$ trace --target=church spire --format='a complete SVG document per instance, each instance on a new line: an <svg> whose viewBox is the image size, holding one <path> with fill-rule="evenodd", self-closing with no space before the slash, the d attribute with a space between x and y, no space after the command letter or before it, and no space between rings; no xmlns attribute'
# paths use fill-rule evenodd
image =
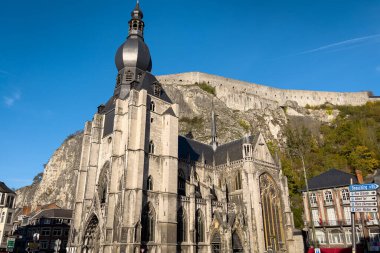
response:
<svg viewBox="0 0 380 253"><path fill-rule="evenodd" d="M137 0L136 5L131 14L132 19L129 22L129 36L134 35L135 35L139 36L143 38L144 25L143 18L143 13L140 8L139 3L139 1Z"/></svg>
<svg viewBox="0 0 380 253"><path fill-rule="evenodd" d="M217 139L216 124L216 116L214 110L214 104L212 99L212 105L211 122L211 144L212 146L214 151L215 151L218 145Z"/></svg>

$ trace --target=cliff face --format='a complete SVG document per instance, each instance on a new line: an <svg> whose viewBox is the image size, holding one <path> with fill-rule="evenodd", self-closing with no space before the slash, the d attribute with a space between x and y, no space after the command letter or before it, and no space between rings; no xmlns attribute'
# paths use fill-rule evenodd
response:
<svg viewBox="0 0 380 253"><path fill-rule="evenodd" d="M327 114L324 110L308 110L293 103L289 102L286 106L280 107L265 107L253 109L248 109L242 105L240 109L235 103L232 109L223 100L203 90L196 85L163 84L164 89L175 103L179 104L180 112L179 123L180 121L180 134L184 135L191 131L195 139L199 140L206 143L210 143L211 123L211 112L213 103L217 118L217 123L218 143L224 143L241 137L247 132L254 132L261 131L268 141L278 142L281 145L284 141L284 126L290 121L303 124L311 128L317 128L322 121L329 121L335 118L339 111L332 111ZM58 205L64 208L73 208L76 185L76 180L74 172L74 168L79 168L83 133L77 133L67 138L59 148L53 154L46 166L41 181L17 190L17 206L31 205L33 210L38 205L44 205L54 202Z"/></svg>
<svg viewBox="0 0 380 253"><path fill-rule="evenodd" d="M54 203L63 208L73 208L76 184L76 179L74 176L74 168L78 168L80 163L81 149L83 134L79 132L69 136L53 154L46 165L43 174L42 181L35 181L32 185L21 188L16 191L17 195L16 205L19 207L30 205L33 211L37 205L42 205Z"/></svg>

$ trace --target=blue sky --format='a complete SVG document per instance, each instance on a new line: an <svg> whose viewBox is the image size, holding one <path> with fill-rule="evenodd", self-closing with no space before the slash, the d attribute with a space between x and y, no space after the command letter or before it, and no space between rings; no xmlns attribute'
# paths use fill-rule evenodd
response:
<svg viewBox="0 0 380 253"><path fill-rule="evenodd" d="M370 90L380 96L380 1L368 0L321 0L317 1L253 0L230 1L218 0L160 0L140 0L146 25L145 38L151 52L153 63L153 73L157 75L191 71L200 71L281 88L339 91L355 91ZM90 120L98 105L106 101L112 93L117 72L113 62L117 47L126 39L131 11L135 4L133 0L91 0L3 0L0 10L0 106L2 114L0 125L0 162L1 180L16 188L30 183L35 174L43 170L43 165L69 134L82 129L86 120Z"/></svg>

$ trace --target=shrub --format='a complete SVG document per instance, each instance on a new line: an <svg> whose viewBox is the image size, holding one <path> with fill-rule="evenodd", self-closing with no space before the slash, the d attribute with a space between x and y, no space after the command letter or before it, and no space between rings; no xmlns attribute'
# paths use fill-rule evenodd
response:
<svg viewBox="0 0 380 253"><path fill-rule="evenodd" d="M212 86L204 82L200 82L202 83L197 84L199 83L196 83L197 86L206 92L211 94L215 96L216 96L216 92L215 87Z"/></svg>
<svg viewBox="0 0 380 253"><path fill-rule="evenodd" d="M241 127L247 132L249 131L251 127L249 123L250 122L245 121L247 120L242 119L241 118L238 122Z"/></svg>

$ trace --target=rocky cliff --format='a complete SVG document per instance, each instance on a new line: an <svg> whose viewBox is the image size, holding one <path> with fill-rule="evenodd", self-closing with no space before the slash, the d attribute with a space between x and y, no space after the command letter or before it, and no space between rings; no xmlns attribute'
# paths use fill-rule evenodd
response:
<svg viewBox="0 0 380 253"><path fill-rule="evenodd" d="M311 128L316 127L322 122L332 120L339 112L332 110L328 113L324 110L308 110L297 105L297 103L288 102L287 106L277 107L266 107L246 110L243 107L239 110L235 105L233 109L227 106L225 102L205 89L201 89L197 84L163 84L164 88L174 102L179 104L180 112L180 134L185 135L191 131L195 139L199 140L206 143L210 142L211 116L211 108L214 107L217 117L218 140L221 144L241 137L247 132L262 132L268 141L272 141L281 145L284 141L284 126L290 121L305 124ZM81 153L82 133L77 133L68 137L54 153L45 167L44 173L41 181L17 190L17 206L21 207L25 205L31 205L33 209L38 205L48 204L54 202L58 205L65 208L72 208L73 206L76 183L73 169L79 167L80 157Z"/></svg>
<svg viewBox="0 0 380 253"><path fill-rule="evenodd" d="M21 188L16 191L17 195L16 205L19 207L26 206L31 206L33 210L39 205L54 203L63 208L73 208L76 184L76 179L74 176L74 169L79 167L81 151L82 139L83 135L82 132L78 132L67 137L58 149L53 154L45 166L42 178L41 180L36 179L32 185Z"/></svg>

